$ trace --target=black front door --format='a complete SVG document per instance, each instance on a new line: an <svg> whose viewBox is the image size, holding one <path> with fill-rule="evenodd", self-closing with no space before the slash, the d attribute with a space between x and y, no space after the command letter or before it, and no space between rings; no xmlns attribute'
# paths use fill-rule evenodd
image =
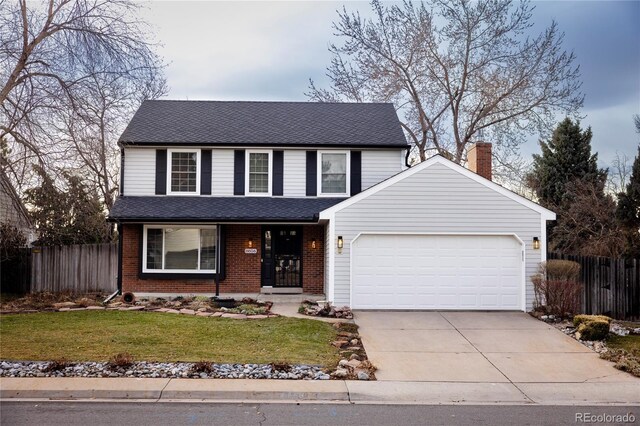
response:
<svg viewBox="0 0 640 426"><path fill-rule="evenodd" d="M302 228L298 226L263 226L262 231L262 287L302 287Z"/></svg>

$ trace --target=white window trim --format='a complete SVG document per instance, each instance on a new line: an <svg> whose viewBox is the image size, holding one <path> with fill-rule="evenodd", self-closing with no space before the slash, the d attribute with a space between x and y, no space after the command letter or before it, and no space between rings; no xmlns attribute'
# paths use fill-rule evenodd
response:
<svg viewBox="0 0 640 426"><path fill-rule="evenodd" d="M211 270L191 269L172 269L168 270L164 269L165 265L165 258L164 254L165 242L165 234L164 229L168 228L195 229L215 229L219 232L218 225L191 225L169 224L143 225L143 246L141 263L142 262L142 273L175 274L212 274L217 273L215 269ZM162 269L148 269L146 260L147 258L147 233L148 229L163 229L162 265ZM219 248L216 240L216 265L218 264L217 259L219 255ZM200 246L198 252L198 268L200 264Z"/></svg>
<svg viewBox="0 0 640 426"><path fill-rule="evenodd" d="M245 196L272 196L273 174L273 150L245 150ZM268 192L249 192L250 184L250 155L255 153L262 154L268 154Z"/></svg>
<svg viewBox="0 0 640 426"><path fill-rule="evenodd" d="M317 152L317 193L316 191L318 197L335 197L350 196L350 182L351 178L350 163L350 151L346 150L323 150ZM322 193L322 154L346 154L346 193Z"/></svg>
<svg viewBox="0 0 640 426"><path fill-rule="evenodd" d="M196 195L200 195L201 171L201 149L168 149L167 152L167 195L189 196ZM171 187L172 167L171 169L172 161L172 153L193 153L194 151L197 155L196 162L196 190L187 192L185 191L172 191Z"/></svg>

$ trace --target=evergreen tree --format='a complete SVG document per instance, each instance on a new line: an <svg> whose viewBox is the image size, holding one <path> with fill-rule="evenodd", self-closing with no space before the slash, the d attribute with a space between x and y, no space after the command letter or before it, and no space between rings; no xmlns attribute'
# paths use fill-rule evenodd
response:
<svg viewBox="0 0 640 426"><path fill-rule="evenodd" d="M557 210L566 201L567 185L574 181L588 182L599 188L606 179L607 172L597 168L597 154L591 154L591 145L592 133L591 128L581 129L579 121L574 122L567 116L554 130L551 140L547 141L540 141L542 155L534 154L533 170L527 177L528 184L535 192L541 204L546 207Z"/></svg>
<svg viewBox="0 0 640 426"><path fill-rule="evenodd" d="M111 238L110 226L106 221L106 216L101 202L95 190L91 190L79 177L67 172L63 173L66 188L62 190L58 188L52 178L40 167L36 167L35 170L41 181L40 185L26 191L26 200L30 207L30 213L39 233L39 238L34 244L46 245L86 244L108 242Z"/></svg>
<svg viewBox="0 0 640 426"><path fill-rule="evenodd" d="M618 204L616 216L625 231L626 243L625 254L630 257L640 258L640 144L638 150L638 154L635 159L632 168L632 173L628 184L625 191L618 194Z"/></svg>

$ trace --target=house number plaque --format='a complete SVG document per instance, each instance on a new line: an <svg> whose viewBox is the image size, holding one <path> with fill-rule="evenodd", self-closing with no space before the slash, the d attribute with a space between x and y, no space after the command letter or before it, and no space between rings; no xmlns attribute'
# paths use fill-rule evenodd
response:
<svg viewBox="0 0 640 426"><path fill-rule="evenodd" d="M257 248L247 248L244 250L245 254L257 254Z"/></svg>

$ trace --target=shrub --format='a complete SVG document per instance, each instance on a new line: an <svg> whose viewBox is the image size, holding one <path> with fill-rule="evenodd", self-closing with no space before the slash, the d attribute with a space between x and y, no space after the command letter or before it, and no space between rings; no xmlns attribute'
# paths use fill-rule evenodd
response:
<svg viewBox="0 0 640 426"><path fill-rule="evenodd" d="M612 319L609 317L602 315L587 315L581 314L583 315L576 315L573 319L573 323L574 327L578 327L582 324L588 322L596 320L606 321L609 325L611 323Z"/></svg>
<svg viewBox="0 0 640 426"><path fill-rule="evenodd" d="M210 297L206 296L198 296L194 297L193 301L200 302L208 302L212 299Z"/></svg>
<svg viewBox="0 0 640 426"><path fill-rule="evenodd" d="M60 371L72 365L67 358L60 358L50 362L44 369L43 371L47 372Z"/></svg>
<svg viewBox="0 0 640 426"><path fill-rule="evenodd" d="M194 373L203 373L203 372L208 374L212 372L213 368L211 363L204 361L201 361L194 363L191 368L191 372Z"/></svg>
<svg viewBox="0 0 640 426"><path fill-rule="evenodd" d="M580 340L587 340L591 341L596 340L602 340L606 338L609 332L609 322L603 320L595 319L595 320L584 322L578 327L578 333L580 333Z"/></svg>
<svg viewBox="0 0 640 426"><path fill-rule="evenodd" d="M546 312L561 318L575 314L580 311L583 286L578 280L580 265L575 262L559 260L551 260L546 262L542 262L539 267L539 272L531 278L534 288L535 299L534 304L534 308L539 309L543 307Z"/></svg>
<svg viewBox="0 0 640 426"><path fill-rule="evenodd" d="M126 353L119 353L113 356L108 363L109 368L128 367L132 365L134 361L134 357L130 354L125 352Z"/></svg>

